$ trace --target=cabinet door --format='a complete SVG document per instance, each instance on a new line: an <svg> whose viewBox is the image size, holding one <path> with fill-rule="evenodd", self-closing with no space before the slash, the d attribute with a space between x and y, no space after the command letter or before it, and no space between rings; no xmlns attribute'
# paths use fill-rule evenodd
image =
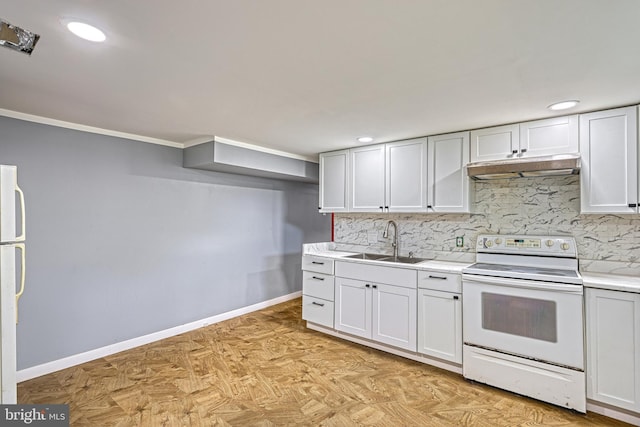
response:
<svg viewBox="0 0 640 427"><path fill-rule="evenodd" d="M636 107L628 107L580 115L581 193L581 213L637 213L638 193L637 122Z"/></svg>
<svg viewBox="0 0 640 427"><path fill-rule="evenodd" d="M437 212L469 212L470 208L469 178L465 167L469 160L469 132L461 132L445 135L441 135L428 138L428 209Z"/></svg>
<svg viewBox="0 0 640 427"><path fill-rule="evenodd" d="M588 288L586 294L587 344L587 398L637 412L640 411L640 294Z"/></svg>
<svg viewBox="0 0 640 427"><path fill-rule="evenodd" d="M519 157L530 157L560 154L579 153L578 132L578 115L570 115L572 116L557 117L549 119L520 123L520 146Z"/></svg>
<svg viewBox="0 0 640 427"><path fill-rule="evenodd" d="M350 150L351 160L351 179L350 183L351 187L350 206L350 211L377 212L383 212L385 204L385 145L378 145L363 147Z"/></svg>
<svg viewBox="0 0 640 427"><path fill-rule="evenodd" d="M418 352L431 356L457 363L462 363L462 311L460 294L429 290L419 288L418 293Z"/></svg>
<svg viewBox="0 0 640 427"><path fill-rule="evenodd" d="M344 212L348 211L348 184L349 150L335 151L337 152L321 153L319 156L319 208L320 212Z"/></svg>
<svg viewBox="0 0 640 427"><path fill-rule="evenodd" d="M417 324L416 305L417 294L416 289L412 289L382 284L373 284L373 324L372 339L385 344L412 351L416 351L416 328Z"/></svg>
<svg viewBox="0 0 640 427"><path fill-rule="evenodd" d="M336 277L335 282L335 313L334 320L336 329L350 334L366 338L371 338L371 322L372 292L371 284L367 282Z"/></svg>
<svg viewBox="0 0 640 427"><path fill-rule="evenodd" d="M519 124L509 125L489 128L472 131L470 135L471 140L470 155L472 162L507 159L514 158L519 152Z"/></svg>
<svg viewBox="0 0 640 427"><path fill-rule="evenodd" d="M427 200L427 192L426 188L427 182L427 154L426 137L413 140L386 144L386 195L385 210L392 212L426 212Z"/></svg>

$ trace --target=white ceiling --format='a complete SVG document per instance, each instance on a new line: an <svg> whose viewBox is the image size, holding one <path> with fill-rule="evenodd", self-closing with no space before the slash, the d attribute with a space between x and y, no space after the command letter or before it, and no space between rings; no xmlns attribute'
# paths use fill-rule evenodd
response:
<svg viewBox="0 0 640 427"><path fill-rule="evenodd" d="M545 108L553 102L569 99L582 100L572 113L640 103L640 1L636 0L231 0L82 0L30 0L3 2L0 18L42 35L31 56L0 48L0 108L12 111L185 144L212 135L313 158L318 152L355 146L357 136L370 135L383 142L559 115ZM76 38L60 23L61 18L78 18L102 28L108 36L107 43L96 44Z"/></svg>

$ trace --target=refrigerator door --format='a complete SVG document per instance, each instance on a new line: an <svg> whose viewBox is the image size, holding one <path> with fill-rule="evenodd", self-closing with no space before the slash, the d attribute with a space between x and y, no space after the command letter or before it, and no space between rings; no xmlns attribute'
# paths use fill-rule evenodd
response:
<svg viewBox="0 0 640 427"><path fill-rule="evenodd" d="M16 347L16 255L17 245L0 245L0 389L1 387L0 400L0 404L13 404L17 403L16 370L17 372Z"/></svg>
<svg viewBox="0 0 640 427"><path fill-rule="evenodd" d="M0 165L0 244L13 243L25 240L25 220L24 197L23 193L17 184L17 166ZM21 228L20 235L17 235L16 200L16 192L19 196L21 221L20 224Z"/></svg>

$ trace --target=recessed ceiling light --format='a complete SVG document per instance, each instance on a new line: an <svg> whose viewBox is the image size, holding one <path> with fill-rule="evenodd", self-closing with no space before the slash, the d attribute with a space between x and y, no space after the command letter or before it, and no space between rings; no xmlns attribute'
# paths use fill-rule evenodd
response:
<svg viewBox="0 0 640 427"><path fill-rule="evenodd" d="M571 108L576 106L579 102L578 100L570 100L568 101L564 101L552 104L547 107L548 109L553 110L563 110Z"/></svg>
<svg viewBox="0 0 640 427"><path fill-rule="evenodd" d="M105 34L99 29L88 24L76 21L72 21L66 23L67 28L74 34L79 37L89 41L96 42L102 42L106 40Z"/></svg>
<svg viewBox="0 0 640 427"><path fill-rule="evenodd" d="M368 143L373 141L373 138L368 136L364 136L357 138L358 141L364 143Z"/></svg>

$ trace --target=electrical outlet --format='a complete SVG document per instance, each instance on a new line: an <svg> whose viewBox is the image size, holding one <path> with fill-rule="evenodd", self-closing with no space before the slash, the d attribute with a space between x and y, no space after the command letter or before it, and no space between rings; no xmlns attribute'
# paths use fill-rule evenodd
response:
<svg viewBox="0 0 640 427"><path fill-rule="evenodd" d="M463 247L464 245L464 238L462 236L458 236L457 238L456 236L456 247Z"/></svg>
<svg viewBox="0 0 640 427"><path fill-rule="evenodd" d="M378 235L377 231L370 231L367 233L367 237L368 243L372 244L373 243L377 243L378 239Z"/></svg>

